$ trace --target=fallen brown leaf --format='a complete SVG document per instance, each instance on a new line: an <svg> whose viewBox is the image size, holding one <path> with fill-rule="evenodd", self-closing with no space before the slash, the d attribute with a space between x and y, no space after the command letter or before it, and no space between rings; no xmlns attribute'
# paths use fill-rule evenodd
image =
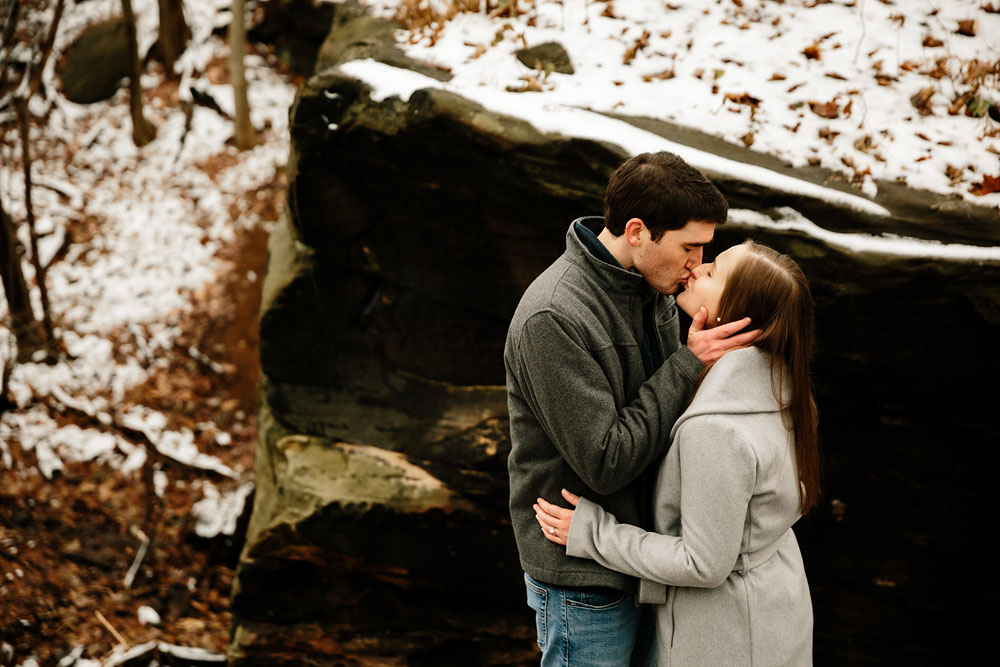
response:
<svg viewBox="0 0 1000 667"><path fill-rule="evenodd" d="M803 49L802 54L808 59L821 59L821 55L818 41L814 43L810 45Z"/></svg>
<svg viewBox="0 0 1000 667"><path fill-rule="evenodd" d="M936 59L933 66L922 71L921 73L935 79L942 79L950 76L949 67L949 59L946 57L941 57Z"/></svg>
<svg viewBox="0 0 1000 667"><path fill-rule="evenodd" d="M828 127L823 127L818 132L818 136L823 139L828 143L832 143L833 141L840 133L839 131L835 131Z"/></svg>
<svg viewBox="0 0 1000 667"><path fill-rule="evenodd" d="M977 86L982 84L987 77L1000 74L1000 63L976 59L972 59L963 65L963 73L962 82L967 85Z"/></svg>
<svg viewBox="0 0 1000 667"><path fill-rule="evenodd" d="M931 107L930 101L935 92L934 87L924 87L910 98L911 103L918 111L922 116L932 115L933 111Z"/></svg>
<svg viewBox="0 0 1000 667"><path fill-rule="evenodd" d="M749 105L756 108L760 105L761 99L753 97L748 93L736 94L738 93L725 93L725 100L734 102L740 104Z"/></svg>
<svg viewBox="0 0 1000 667"><path fill-rule="evenodd" d="M946 163L945 172L953 186L964 179L964 169Z"/></svg>
<svg viewBox="0 0 1000 667"><path fill-rule="evenodd" d="M642 34L632 46L627 49L623 57L623 64L629 65L636 56L638 52L647 46L650 35L649 30L644 30Z"/></svg>
<svg viewBox="0 0 1000 667"><path fill-rule="evenodd" d="M1000 192L1000 175L994 176L984 175L982 182L973 184L969 191L972 194L978 196L983 196L995 192Z"/></svg>
<svg viewBox="0 0 1000 667"><path fill-rule="evenodd" d="M871 135L866 134L854 142L854 148L859 151L866 153L874 147L874 144Z"/></svg>
<svg viewBox="0 0 1000 667"><path fill-rule="evenodd" d="M949 115L957 115L966 105L972 96L972 92L970 91L957 97L948 110Z"/></svg>
<svg viewBox="0 0 1000 667"><path fill-rule="evenodd" d="M512 86L507 86L506 90L509 92L541 92L543 89L541 84L537 78L531 74L526 74L518 79L524 82L523 86L519 88Z"/></svg>
<svg viewBox="0 0 1000 667"><path fill-rule="evenodd" d="M977 21L973 19L958 20L958 26L955 32L961 35L973 37L976 36L978 25Z"/></svg>
<svg viewBox="0 0 1000 667"><path fill-rule="evenodd" d="M773 73L769 80L770 81L779 81L784 80L787 78L785 75L778 73Z"/></svg>
<svg viewBox="0 0 1000 667"><path fill-rule="evenodd" d="M839 117L840 110L835 98L827 103L821 103L814 100L809 101L809 107L815 114L828 119L834 119Z"/></svg>
<svg viewBox="0 0 1000 667"><path fill-rule="evenodd" d="M675 71L672 69L668 69L656 74L645 75L642 77L645 82L650 82L654 80L664 80L671 79L675 77Z"/></svg>
<svg viewBox="0 0 1000 667"><path fill-rule="evenodd" d="M464 42L464 45L470 47L474 48L473 54L469 59L476 59L483 55L487 50L488 46L478 43Z"/></svg>
<svg viewBox="0 0 1000 667"><path fill-rule="evenodd" d="M858 187L862 186L865 180L865 177L871 175L871 171L870 167L867 167L863 170L858 170L852 163L851 168L855 170L851 178L851 183Z"/></svg>
<svg viewBox="0 0 1000 667"><path fill-rule="evenodd" d="M751 147L754 142L754 135L751 131L741 137L741 140L747 148Z"/></svg>
<svg viewBox="0 0 1000 667"><path fill-rule="evenodd" d="M934 48L943 46L944 42L941 40L936 38L929 34L924 36L922 43L923 46L929 48Z"/></svg>

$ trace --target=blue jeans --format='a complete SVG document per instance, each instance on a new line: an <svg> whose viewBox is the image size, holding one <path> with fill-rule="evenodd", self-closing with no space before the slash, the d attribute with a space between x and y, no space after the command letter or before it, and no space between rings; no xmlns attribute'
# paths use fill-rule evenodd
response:
<svg viewBox="0 0 1000 667"><path fill-rule="evenodd" d="M608 589L604 592L585 592L542 584L525 573L528 606L535 611L538 644L542 651L541 667L652 667L656 661L655 628L655 614L648 605L636 606L633 594Z"/></svg>

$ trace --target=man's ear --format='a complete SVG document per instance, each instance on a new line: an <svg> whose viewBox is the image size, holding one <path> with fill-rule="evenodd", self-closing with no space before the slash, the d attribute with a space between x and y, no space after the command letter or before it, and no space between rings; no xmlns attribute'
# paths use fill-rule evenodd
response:
<svg viewBox="0 0 1000 667"><path fill-rule="evenodd" d="M642 242L642 232L644 229L648 230L642 220L638 218L631 218L625 225L624 237L631 246L636 247L640 246Z"/></svg>

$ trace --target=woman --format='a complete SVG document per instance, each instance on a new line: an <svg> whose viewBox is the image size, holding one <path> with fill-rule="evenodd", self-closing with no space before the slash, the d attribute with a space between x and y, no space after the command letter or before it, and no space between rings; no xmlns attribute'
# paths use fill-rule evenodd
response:
<svg viewBox="0 0 1000 667"><path fill-rule="evenodd" d="M801 555L791 526L818 501L817 417L807 369L813 341L812 299L803 272L790 258L749 240L720 254L715 262L697 267L676 303L692 316L704 306L716 325L749 316L762 332L751 347L729 352L703 373L691 403L671 431L672 445L660 467L654 498L654 532L618 522L598 505L564 490L563 495L577 510L561 508L539 498L534 510L548 540L566 545L568 555L594 559L608 568L640 578L640 601L657 603L658 664L675 666L810 665L812 648L812 607Z"/></svg>

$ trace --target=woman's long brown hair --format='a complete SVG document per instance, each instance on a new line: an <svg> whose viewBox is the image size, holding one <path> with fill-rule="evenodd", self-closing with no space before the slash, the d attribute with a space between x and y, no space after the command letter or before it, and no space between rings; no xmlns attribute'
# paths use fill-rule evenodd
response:
<svg viewBox="0 0 1000 667"><path fill-rule="evenodd" d="M751 328L760 329L762 334L752 344L769 353L771 358L772 387L794 435L799 484L800 509L804 515L817 503L819 495L819 460L817 438L818 415L812 391L809 368L814 342L813 302L807 281L801 269L793 260L771 248L747 240L743 245L746 250L729 276L720 298L718 318L724 323L747 317L751 318ZM782 387L786 378L789 389L787 402L782 400Z"/></svg>

